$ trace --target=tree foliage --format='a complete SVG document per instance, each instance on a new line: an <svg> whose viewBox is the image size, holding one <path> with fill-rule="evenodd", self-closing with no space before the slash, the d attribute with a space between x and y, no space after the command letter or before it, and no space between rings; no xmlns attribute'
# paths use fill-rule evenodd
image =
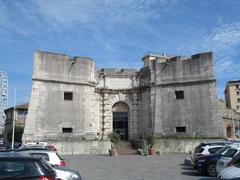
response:
<svg viewBox="0 0 240 180"><path fill-rule="evenodd" d="M15 126L14 137L14 141L17 142L21 143L22 139L22 135L23 133L24 127L17 125ZM12 129L10 129L11 130L8 130L7 135L7 139L10 143L12 140Z"/></svg>

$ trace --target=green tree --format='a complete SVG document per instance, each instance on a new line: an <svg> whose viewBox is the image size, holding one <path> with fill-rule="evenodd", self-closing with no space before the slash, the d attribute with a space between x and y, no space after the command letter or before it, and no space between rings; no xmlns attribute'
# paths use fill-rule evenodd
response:
<svg viewBox="0 0 240 180"><path fill-rule="evenodd" d="M15 126L14 137L14 141L16 142L20 142L20 144L22 140L22 136L24 128L24 127L17 125ZM8 130L7 135L7 139L10 143L12 140L12 129L10 129L11 130Z"/></svg>

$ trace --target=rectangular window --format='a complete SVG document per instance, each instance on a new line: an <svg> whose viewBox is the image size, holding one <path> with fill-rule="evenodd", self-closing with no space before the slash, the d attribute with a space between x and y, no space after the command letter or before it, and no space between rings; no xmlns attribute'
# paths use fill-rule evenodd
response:
<svg viewBox="0 0 240 180"><path fill-rule="evenodd" d="M73 132L73 128L62 128L62 133L72 133Z"/></svg>
<svg viewBox="0 0 240 180"><path fill-rule="evenodd" d="M64 100L73 100L73 92L64 92Z"/></svg>
<svg viewBox="0 0 240 180"><path fill-rule="evenodd" d="M236 95L240 95L240 92L238 91L236 91Z"/></svg>
<svg viewBox="0 0 240 180"><path fill-rule="evenodd" d="M176 127L176 132L186 132L186 127L184 126L180 126L182 127Z"/></svg>
<svg viewBox="0 0 240 180"><path fill-rule="evenodd" d="M236 89L239 89L239 85L236 85Z"/></svg>
<svg viewBox="0 0 240 180"><path fill-rule="evenodd" d="M175 91L176 100L177 99L184 99L184 91Z"/></svg>
<svg viewBox="0 0 240 180"><path fill-rule="evenodd" d="M240 98L237 98L237 102L239 103L240 102Z"/></svg>
<svg viewBox="0 0 240 180"><path fill-rule="evenodd" d="M237 105L236 108L238 111L240 109L240 105Z"/></svg>

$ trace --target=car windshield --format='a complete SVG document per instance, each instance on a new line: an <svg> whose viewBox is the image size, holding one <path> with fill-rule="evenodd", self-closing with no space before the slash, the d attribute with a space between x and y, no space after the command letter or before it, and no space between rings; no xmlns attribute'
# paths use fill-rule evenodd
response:
<svg viewBox="0 0 240 180"><path fill-rule="evenodd" d="M240 168L240 163L235 163L237 164L233 164L233 166Z"/></svg>
<svg viewBox="0 0 240 180"><path fill-rule="evenodd" d="M226 151L226 150L230 148L231 147L228 146L224 147L220 149L217 151L216 150L216 154L220 155L221 154Z"/></svg>
<svg viewBox="0 0 240 180"><path fill-rule="evenodd" d="M222 154L224 157L232 157L239 151L236 149L230 149L228 150Z"/></svg>

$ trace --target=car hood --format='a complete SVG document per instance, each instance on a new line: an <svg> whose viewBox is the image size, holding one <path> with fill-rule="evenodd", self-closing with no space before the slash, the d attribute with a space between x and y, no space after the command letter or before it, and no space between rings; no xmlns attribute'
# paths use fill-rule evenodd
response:
<svg viewBox="0 0 240 180"><path fill-rule="evenodd" d="M240 168L238 167L233 166L226 168L221 171L219 175L222 179L229 179L236 178L240 178Z"/></svg>

